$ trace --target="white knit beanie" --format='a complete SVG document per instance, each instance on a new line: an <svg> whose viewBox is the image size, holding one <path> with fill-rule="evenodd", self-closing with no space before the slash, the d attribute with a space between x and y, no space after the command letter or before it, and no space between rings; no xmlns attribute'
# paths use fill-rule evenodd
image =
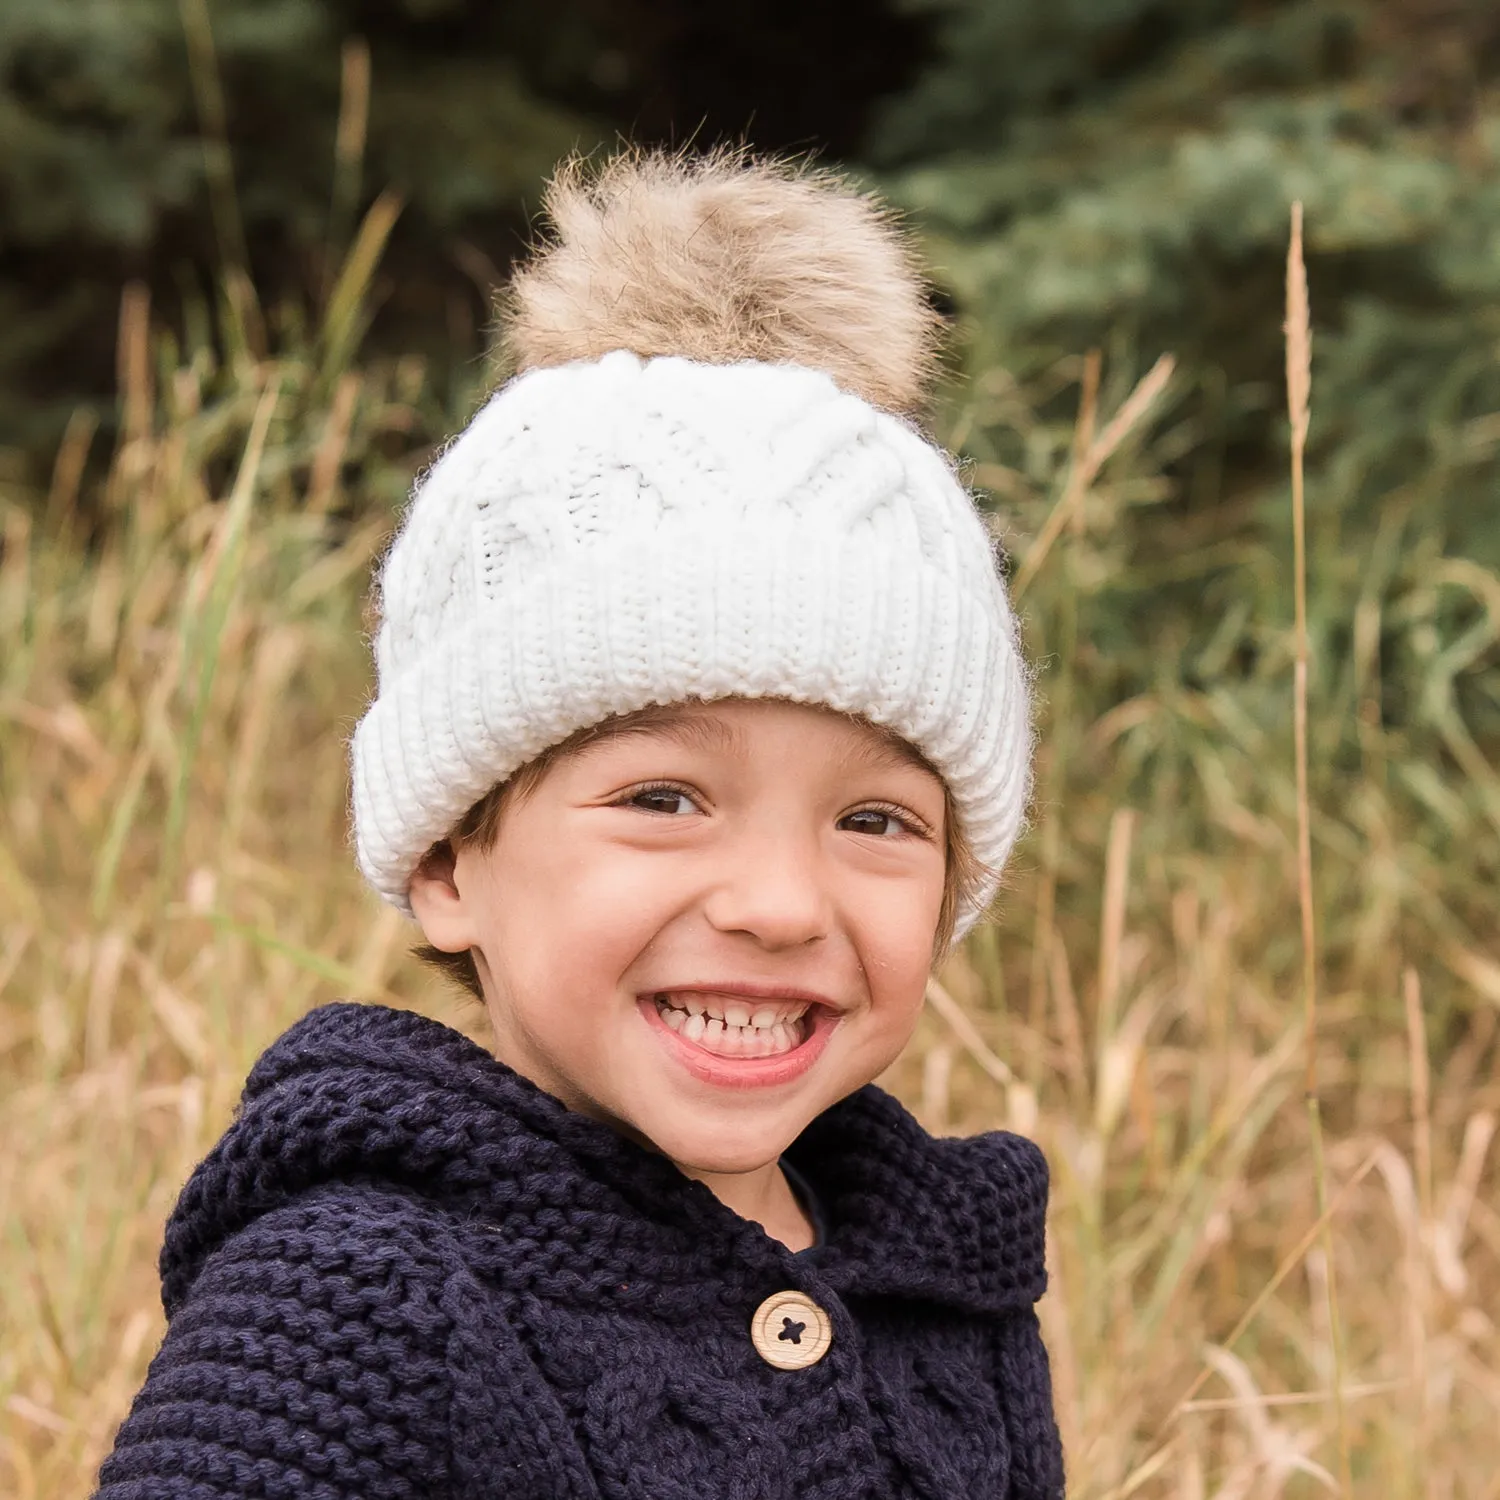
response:
<svg viewBox="0 0 1500 1500"><path fill-rule="evenodd" d="M419 484L378 578L377 693L352 738L353 817L359 864L374 889L409 915L408 881L422 858L487 792L545 749L610 716L691 698L774 697L863 714L916 746L947 781L962 829L989 876L959 910L955 942L986 907L1025 814L1031 742L1027 681L990 534L945 453L888 409L919 397L930 349L930 319L904 243L881 212L836 179L720 154L706 159L630 157L591 177L572 169L555 183L547 206L562 236L518 281L511 309L511 353L525 369L490 400Z"/></svg>

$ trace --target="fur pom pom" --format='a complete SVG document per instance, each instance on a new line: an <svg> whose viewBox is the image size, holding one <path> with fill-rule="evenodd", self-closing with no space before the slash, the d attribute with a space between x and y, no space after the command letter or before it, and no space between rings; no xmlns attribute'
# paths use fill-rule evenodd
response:
<svg viewBox="0 0 1500 1500"><path fill-rule="evenodd" d="M517 372L627 349L642 357L676 355L719 365L746 360L794 364L824 370L841 387L890 412L919 415L935 370L939 318L930 306L916 256L890 212L832 172L723 149L702 155L628 151L596 167L585 160L570 160L551 181L543 203L552 234L515 274L502 305L502 349Z"/></svg>

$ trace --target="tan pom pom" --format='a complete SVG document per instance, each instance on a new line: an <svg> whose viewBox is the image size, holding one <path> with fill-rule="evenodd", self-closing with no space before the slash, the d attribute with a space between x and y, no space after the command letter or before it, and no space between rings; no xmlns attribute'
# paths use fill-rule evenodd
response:
<svg viewBox="0 0 1500 1500"><path fill-rule="evenodd" d="M918 415L936 367L936 342L941 321L929 304L915 254L890 212L834 172L723 149L706 154L626 152L595 168L583 159L567 162L550 183L543 204L553 233L516 273L503 303L502 349L515 371L597 357L620 348L647 357L672 354L719 365L746 360L795 364L824 370L839 386L890 412Z"/></svg>

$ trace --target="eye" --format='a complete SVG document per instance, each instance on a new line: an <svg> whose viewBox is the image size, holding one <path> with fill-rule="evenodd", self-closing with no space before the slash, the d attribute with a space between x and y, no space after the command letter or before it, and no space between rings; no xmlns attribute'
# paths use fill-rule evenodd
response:
<svg viewBox="0 0 1500 1500"><path fill-rule="evenodd" d="M894 834L903 833L923 838L930 837L928 830L909 813L894 806L877 805L856 810L840 820L841 824L853 825L852 831L880 837L889 837Z"/></svg>
<svg viewBox="0 0 1500 1500"><path fill-rule="evenodd" d="M696 804L688 793L680 786L664 783L641 787L630 793L617 805L635 807L665 816L678 816L698 810Z"/></svg>

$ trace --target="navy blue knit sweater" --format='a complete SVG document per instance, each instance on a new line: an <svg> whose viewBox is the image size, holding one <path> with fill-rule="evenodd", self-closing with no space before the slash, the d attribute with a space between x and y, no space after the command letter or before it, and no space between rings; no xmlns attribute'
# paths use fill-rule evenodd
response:
<svg viewBox="0 0 1500 1500"><path fill-rule="evenodd" d="M795 1255L660 1157L562 1105L454 1031L410 1012L337 1004L311 1013L272 1046L252 1070L237 1119L187 1184L167 1228L161 1264L168 1333L101 1474L100 1500L197 1500L233 1496L320 1500L452 1497L518 1500L991 1500L1056 1500L1064 1489L1047 1363L1032 1305L1043 1290L1044 1161L1033 1144L1007 1133L935 1141L889 1096L871 1085L821 1115L786 1153L818 1198L828 1230L824 1243ZM797 1370L774 1369L752 1345L751 1314L769 1293L802 1291L829 1315L833 1340L821 1362Z"/></svg>

